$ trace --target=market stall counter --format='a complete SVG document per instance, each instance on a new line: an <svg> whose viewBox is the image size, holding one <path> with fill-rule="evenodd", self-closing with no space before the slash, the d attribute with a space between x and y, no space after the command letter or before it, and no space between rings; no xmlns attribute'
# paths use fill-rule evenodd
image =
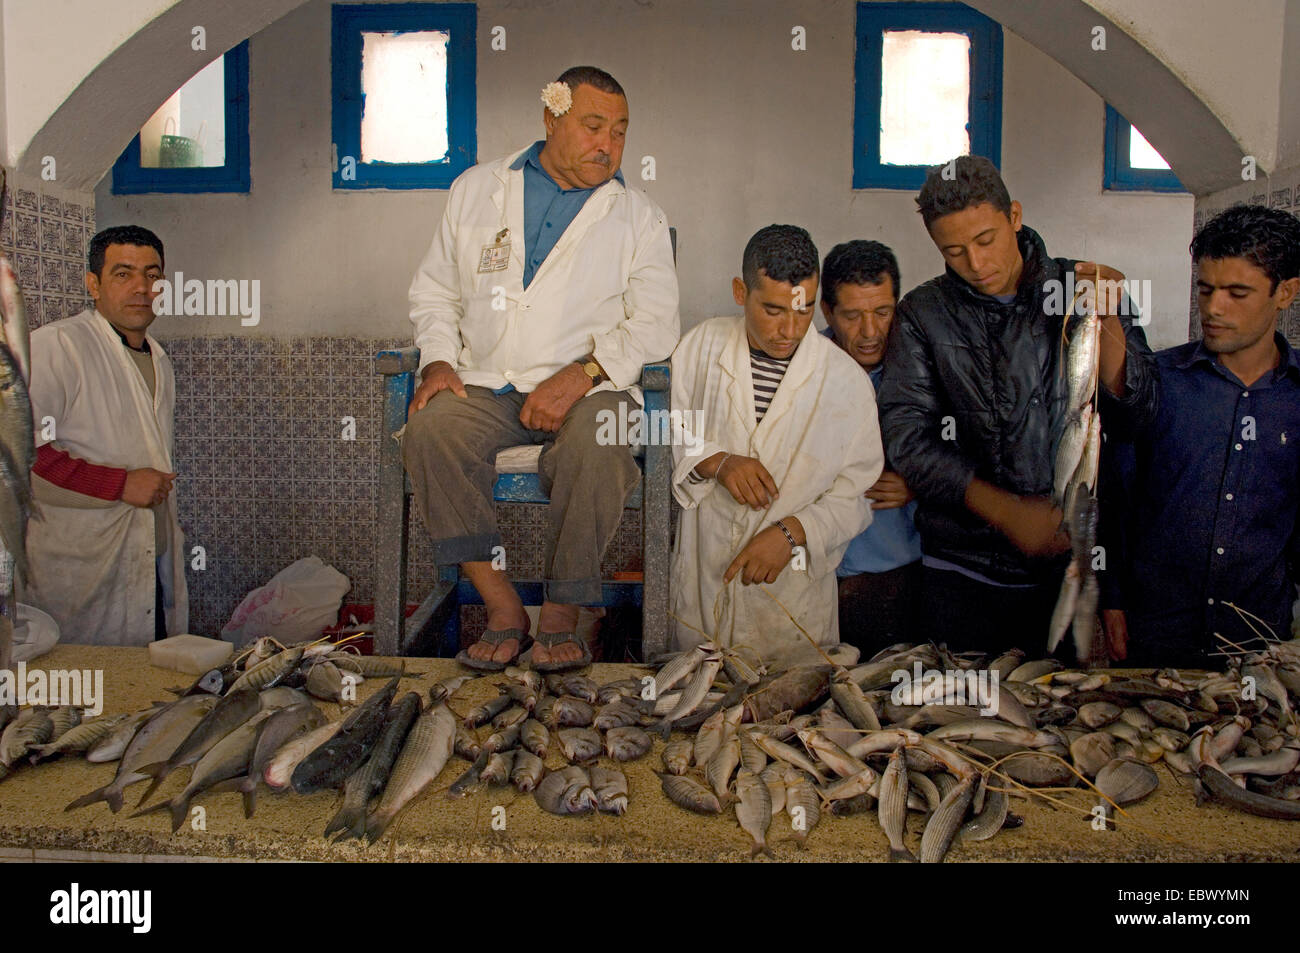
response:
<svg viewBox="0 0 1300 953"><path fill-rule="evenodd" d="M200 793L176 834L167 811L131 818L146 783L127 788L125 809L115 814L102 802L65 812L65 805L113 780L116 763L92 764L75 754L34 765L17 764L0 783L0 860L290 861L746 861L753 843L729 806L713 817L691 813L667 799L661 787L663 741L655 734L653 750L640 759L616 765L627 775L627 813L559 816L542 811L532 794L522 794L510 786L480 786L464 797L448 797L448 789L469 765L455 756L372 847L356 839L335 844L321 835L340 804L333 791L274 793L263 785L252 817L246 819L238 792ZM1294 861L1300 859L1296 827L1286 821L1251 816L1214 802L1197 807L1192 780L1156 763L1160 787L1143 801L1127 806L1115 830L1098 830L1087 812L1090 795L1051 793L1060 803L1012 795L1010 810L1025 822L977 844L957 839L945 858L951 862L1010 861ZM103 711L107 714L133 712L175 697L168 689L188 687L194 677L151 666L146 649L61 645L28 666L30 671L75 670L103 673ZM776 813L766 837L775 859L782 862L884 861L890 848L874 810L839 818L825 811L800 848L788 813ZM435 680L464 673L453 660L412 658L398 692L417 691L425 698ZM450 707L459 715L497 695L498 675L467 682L452 696ZM650 670L632 665L596 664L588 674L597 684L644 676ZM167 798L183 788L190 770L176 770L150 799ZM382 688L387 680L375 677L357 685L358 702ZM548 770L566 765L554 742L545 757ZM908 838L915 843L922 820L909 813ZM344 711L332 703L316 702L331 721Z"/></svg>

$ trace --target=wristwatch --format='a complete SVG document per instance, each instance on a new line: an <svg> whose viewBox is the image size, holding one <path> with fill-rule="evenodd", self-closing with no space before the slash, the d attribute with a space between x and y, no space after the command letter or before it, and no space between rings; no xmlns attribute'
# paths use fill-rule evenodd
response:
<svg viewBox="0 0 1300 953"><path fill-rule="evenodd" d="M594 356L589 354L576 362L590 379L593 387L602 383L608 379L599 363L596 360Z"/></svg>

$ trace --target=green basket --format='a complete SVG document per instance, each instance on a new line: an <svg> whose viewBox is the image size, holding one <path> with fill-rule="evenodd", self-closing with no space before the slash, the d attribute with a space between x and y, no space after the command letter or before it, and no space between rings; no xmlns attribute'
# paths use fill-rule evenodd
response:
<svg viewBox="0 0 1300 953"><path fill-rule="evenodd" d="M192 138L168 133L166 124L160 140L159 153L159 168L191 168L203 166L203 146L201 140L205 124L200 127L199 138ZM167 124L176 123L174 119L168 118Z"/></svg>

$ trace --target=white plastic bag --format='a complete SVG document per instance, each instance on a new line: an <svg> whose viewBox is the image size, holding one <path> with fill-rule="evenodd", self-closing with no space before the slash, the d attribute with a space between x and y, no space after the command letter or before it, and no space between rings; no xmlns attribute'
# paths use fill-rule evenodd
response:
<svg viewBox="0 0 1300 953"><path fill-rule="evenodd" d="M347 577L313 555L297 561L280 571L265 585L252 591L243 599L222 631L220 636L238 646L262 636L270 636L285 644L317 638L325 627L335 624L342 601L351 584Z"/></svg>

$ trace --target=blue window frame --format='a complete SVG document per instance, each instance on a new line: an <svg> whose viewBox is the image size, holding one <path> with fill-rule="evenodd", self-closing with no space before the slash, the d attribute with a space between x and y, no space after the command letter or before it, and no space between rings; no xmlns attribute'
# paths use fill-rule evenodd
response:
<svg viewBox="0 0 1300 953"><path fill-rule="evenodd" d="M248 40L224 53L225 125L226 150L224 166L178 168L156 168L141 166L141 137L138 133L114 165L112 189L113 194L230 192L247 193L250 188L249 147Z"/></svg>
<svg viewBox="0 0 1300 953"><path fill-rule="evenodd" d="M1002 94L1002 33L1000 25L964 4L923 2L857 2L856 35L853 188L917 189L924 183L926 165L898 165L881 163L881 103L883 88L883 34L888 31L909 31L963 33L970 38L970 95L968 105L968 125L971 153L989 158L996 165L1000 165Z"/></svg>
<svg viewBox="0 0 1300 953"><path fill-rule="evenodd" d="M332 131L336 157L332 183L335 189L447 189L458 175L476 163L476 5L472 3L371 3L367 4L337 4L332 7ZM410 163L361 161L361 131L364 102L361 77L363 32L447 31L450 37L447 47L447 98L448 154L440 161Z"/></svg>
<svg viewBox="0 0 1300 953"><path fill-rule="evenodd" d="M1105 122L1103 189L1117 191L1141 191L1182 192L1186 191L1172 170L1135 168L1130 164L1130 150L1133 125L1107 103Z"/></svg>

